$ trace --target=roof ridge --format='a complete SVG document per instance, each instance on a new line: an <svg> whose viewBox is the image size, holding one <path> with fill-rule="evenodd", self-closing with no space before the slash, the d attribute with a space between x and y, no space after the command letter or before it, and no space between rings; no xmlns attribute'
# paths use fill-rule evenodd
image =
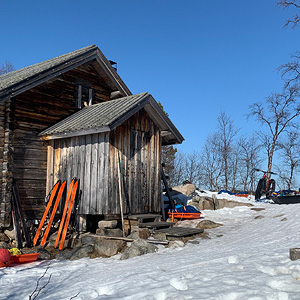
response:
<svg viewBox="0 0 300 300"><path fill-rule="evenodd" d="M129 99L127 98L137 97L141 97L145 95L151 95L147 92L143 92L141 93L135 94L111 100L98 103L93 104L83 108L84 109L88 109L89 107L93 107L97 106L102 105L105 103L109 103L108 102L112 104L119 101L123 101L123 100L125 101Z"/></svg>
<svg viewBox="0 0 300 300"><path fill-rule="evenodd" d="M82 54L82 52L86 52L88 49L89 51L93 49L93 50L99 48L95 45L93 44L76 50L71 52L65 53L63 54L50 59L33 64L20 69L15 70L11 72L1 75L0 76L0 80L3 79L10 77L19 72L20 72L31 69L33 67L35 67L46 63L52 61L63 58L63 57L76 56L77 52L79 56L79 53Z"/></svg>

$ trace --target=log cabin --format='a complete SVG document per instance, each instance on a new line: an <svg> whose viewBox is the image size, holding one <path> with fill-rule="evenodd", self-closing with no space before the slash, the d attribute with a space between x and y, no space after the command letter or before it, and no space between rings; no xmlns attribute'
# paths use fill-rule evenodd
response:
<svg viewBox="0 0 300 300"><path fill-rule="evenodd" d="M119 181L118 169L121 165L124 188L124 209L126 213L160 213L161 195L161 146L182 143L183 137L152 96L147 93L133 95L113 67L113 62L108 60L96 45L92 45L28 67L0 76L0 174L1 178L0 193L0 226L7 227L11 225L11 203L13 178L17 182L22 208L27 220L40 219L45 209L44 203L45 197L57 180L66 180L70 182L73 177L79 178L81 194L78 210L78 214L84 217L91 216L106 217L112 215L120 214Z"/></svg>

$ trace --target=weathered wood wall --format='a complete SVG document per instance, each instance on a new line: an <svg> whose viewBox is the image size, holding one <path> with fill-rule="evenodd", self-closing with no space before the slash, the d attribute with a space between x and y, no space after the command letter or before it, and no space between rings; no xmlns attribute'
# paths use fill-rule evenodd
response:
<svg viewBox="0 0 300 300"><path fill-rule="evenodd" d="M14 138L9 140L10 145L5 145L9 149L13 149L13 176L16 178L19 190L21 202L27 218L39 218L42 214L44 210L44 198L46 194L47 162L47 145L38 138L38 133L76 111L76 87L79 79L90 82L94 92L93 104L109 100L110 91L95 69L92 65L87 64L70 71L37 87L23 93L12 99L14 105L14 110L9 113L14 120L14 129L6 122L5 125L1 123L5 118L4 106L0 105L0 151L4 146L1 141L4 137L5 126L12 131L9 136ZM2 187L7 185L7 179L1 174ZM5 199L4 190L0 195L0 203L4 203ZM1 162L3 151L1 151L0 158L0 165L3 166Z"/></svg>
<svg viewBox="0 0 300 300"><path fill-rule="evenodd" d="M110 208L118 207L117 214L119 211L118 168L118 155L122 153L121 159L124 170L125 186L125 193L129 203L124 205L124 211L128 213L131 209L131 213L137 213L160 212L161 196L161 177L160 173L161 167L161 138L159 129L149 117L149 115L142 109L122 125L110 133L110 156L109 173L111 185L109 187Z"/></svg>
<svg viewBox="0 0 300 300"><path fill-rule="evenodd" d="M161 189L160 184L160 151L161 139L159 130L145 111L141 110L123 124L110 133L102 133L52 141L48 148L48 178L49 190L58 179L71 181L72 177L78 177L80 181L80 188L82 192L79 214L86 214L111 215L120 213L120 204L118 179L119 155L120 155L124 172L126 202L125 198L123 204L125 213L137 213L160 212Z"/></svg>
<svg viewBox="0 0 300 300"><path fill-rule="evenodd" d="M108 188L109 183L108 178L109 146L109 133L102 133L64 139L59 139L51 142L48 148L48 185L47 190L50 190L57 180L67 180L68 186L74 176L80 179L80 190L82 191L79 212L82 214L101 214L107 209L102 205L107 203L102 200L108 198Z"/></svg>

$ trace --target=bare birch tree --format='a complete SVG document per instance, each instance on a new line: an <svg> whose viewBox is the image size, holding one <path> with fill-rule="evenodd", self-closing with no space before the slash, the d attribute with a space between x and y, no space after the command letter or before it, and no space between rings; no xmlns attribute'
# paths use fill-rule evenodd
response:
<svg viewBox="0 0 300 300"><path fill-rule="evenodd" d="M187 180L193 183L197 186L199 186L201 183L201 171L200 154L197 152L195 151L191 153L186 155L185 162L185 180Z"/></svg>
<svg viewBox="0 0 300 300"><path fill-rule="evenodd" d="M218 133L213 133L207 137L206 141L202 150L201 157L201 168L203 184L205 187L211 190L218 191L220 188L220 179L224 169L224 165L222 157L220 155L220 151L219 137Z"/></svg>
<svg viewBox="0 0 300 300"><path fill-rule="evenodd" d="M284 9L289 8L294 8L299 9L300 7L300 1L298 0L279 0L281 1L277 1L277 5L278 5L284 8ZM287 20L284 26L285 27L291 25L293 29L294 28L299 24L300 20L300 15L299 17L297 13L296 14L291 17L291 18Z"/></svg>
<svg viewBox="0 0 300 300"><path fill-rule="evenodd" d="M233 120L226 113L222 111L219 115L217 120L218 122L218 130L220 142L220 150L224 165L224 187L227 191L229 187L229 180L230 170L229 166L230 162L230 156L232 155L233 151L233 140L239 130L234 127Z"/></svg>
<svg viewBox="0 0 300 300"><path fill-rule="evenodd" d="M272 141L268 157L268 171L270 173L272 167L274 151L279 137L284 131L291 127L295 127L297 125L293 121L300 113L300 104L298 99L299 95L299 88L297 85L293 85L286 88L281 94L275 93L268 97L264 103L258 102L253 104L249 106L250 111L249 116L253 116L256 120L267 128L267 132L266 135L270 135ZM268 179L271 174L268 173Z"/></svg>
<svg viewBox="0 0 300 300"><path fill-rule="evenodd" d="M244 136L239 139L238 144L241 149L240 154L240 170L241 186L242 190L247 191L254 192L258 180L256 173L252 171L254 168L258 168L262 160L260 157L260 150L261 146L259 145L257 140L254 136L247 138Z"/></svg>
<svg viewBox="0 0 300 300"><path fill-rule="evenodd" d="M291 187L295 182L295 173L299 170L300 166L300 147L299 143L300 141L298 132L292 131L287 134L286 138L278 143L278 148L279 146L280 152L281 162L278 168L280 177L284 180L286 190L287 189L291 189Z"/></svg>
<svg viewBox="0 0 300 300"><path fill-rule="evenodd" d="M174 163L173 165L174 167L170 175L170 180L169 182L171 187L174 186L179 185L183 184L182 183L185 179L185 168L186 154L180 151L177 151L175 155Z"/></svg>
<svg viewBox="0 0 300 300"><path fill-rule="evenodd" d="M0 75L2 75L13 71L14 69L14 67L12 63L8 61L5 62L5 63L0 66Z"/></svg>

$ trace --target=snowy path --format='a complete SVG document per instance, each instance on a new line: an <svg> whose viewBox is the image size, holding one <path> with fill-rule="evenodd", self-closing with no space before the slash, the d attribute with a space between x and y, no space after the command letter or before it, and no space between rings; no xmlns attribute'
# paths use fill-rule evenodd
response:
<svg viewBox="0 0 300 300"><path fill-rule="evenodd" d="M300 261L289 261L289 247L300 247L300 204L284 206L265 204L256 205L256 207L263 207L267 210L257 212L247 207L239 207L232 209L224 209L217 211L205 211L205 218L225 225L209 231L211 238L206 240L198 239L199 244L187 244L184 248L168 249L160 248L158 253L145 255L124 261L120 261L117 257L106 259L84 259L77 261L51 261L45 280L52 274L51 281L37 299L68 299L80 292L76 299L154 299L158 300L175 299L216 299L225 300L244 299L261 300L266 299L273 300L300 299ZM44 272L49 262L38 262L27 265L10 268L0 269L0 299L27 299L34 289L36 281ZM258 216L264 216L264 218L254 219Z"/></svg>

